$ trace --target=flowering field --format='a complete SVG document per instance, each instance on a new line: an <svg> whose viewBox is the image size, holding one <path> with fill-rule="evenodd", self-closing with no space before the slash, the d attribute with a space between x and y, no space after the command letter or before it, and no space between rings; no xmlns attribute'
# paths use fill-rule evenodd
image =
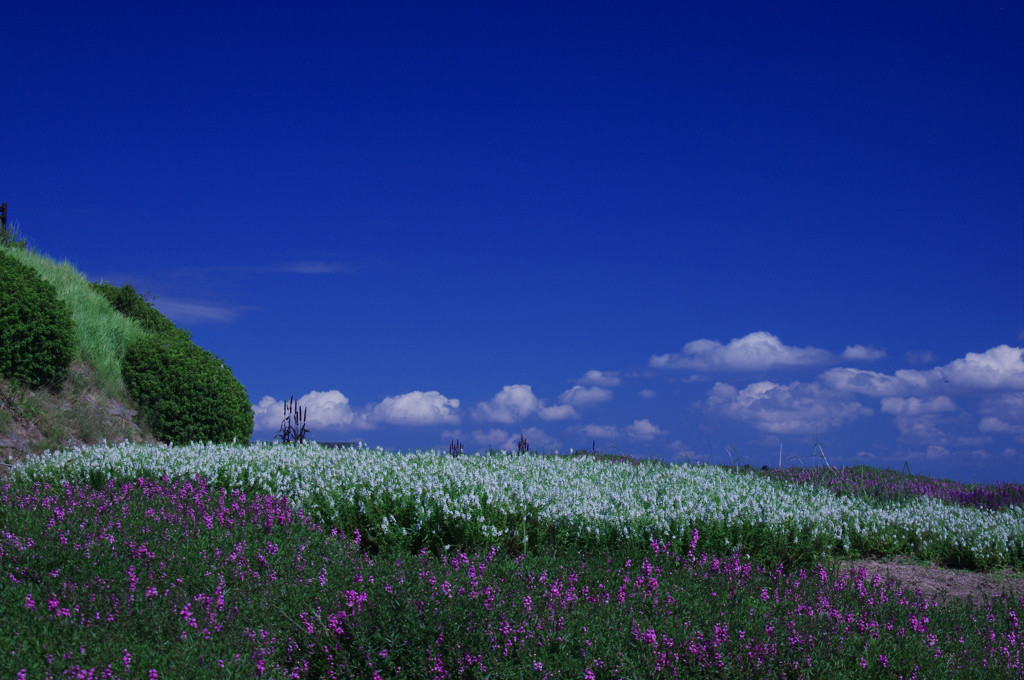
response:
<svg viewBox="0 0 1024 680"><path fill-rule="evenodd" d="M835 568L836 556L897 553L971 569L1024 566L1024 507L1020 485L976 487L917 481L912 494L895 473L831 471L789 480L782 474L744 474L713 466L673 466L575 457L504 454L452 457L438 452L394 453L376 449L325 449L311 443L244 446L94 446L23 461L0 486L0 578L0 677L221 678L476 678L1017 677L1024 669L1023 598L999 597L976 609L957 601L935 603L884 580Z"/></svg>

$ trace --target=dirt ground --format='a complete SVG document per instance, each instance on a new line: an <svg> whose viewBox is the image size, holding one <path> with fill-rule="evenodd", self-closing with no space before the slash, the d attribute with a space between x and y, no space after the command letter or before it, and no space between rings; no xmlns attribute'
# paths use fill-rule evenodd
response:
<svg viewBox="0 0 1024 680"><path fill-rule="evenodd" d="M837 565L843 570L864 568L869 578L878 573L884 579L895 578L905 592L913 593L918 588L929 601L944 602L944 597L968 601L975 606L981 606L991 597L1005 594L1011 597L1024 599L1024 574L1007 569L990 572L976 572L946 568L931 564L925 565L906 557L897 556L873 559L840 560Z"/></svg>

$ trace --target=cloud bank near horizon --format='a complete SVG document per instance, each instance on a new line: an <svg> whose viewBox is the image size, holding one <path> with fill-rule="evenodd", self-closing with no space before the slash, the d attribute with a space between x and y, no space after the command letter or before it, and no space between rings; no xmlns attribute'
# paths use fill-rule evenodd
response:
<svg viewBox="0 0 1024 680"><path fill-rule="evenodd" d="M940 457L965 446L978 453L997 436L1008 436L1017 444L1024 444L1024 349L1003 344L979 353L970 352L946 364L924 369L898 369L888 373L847 366L825 366L842 360L857 361L885 358L886 352L863 345L849 345L839 355L820 348L787 346L769 332L758 332L724 343L703 339L687 343L679 354L651 356L647 372L589 370L551 401L537 396L529 384L507 384L489 398L466 407L463 400L427 390L388 396L377 402L354 407L340 390L311 391L297 400L307 411L307 424L312 429L360 432L383 426L445 426L442 435L490 447L512 449L520 436L527 436L533 448L560 448L561 440L536 422L564 428L564 435L604 441L662 442L668 450L689 451L677 438L681 433L638 413L627 424L584 421L586 411L615 400L615 389L629 382L653 381L669 370L684 369L701 374L720 372L741 373L820 365L825 369L812 380L784 382L760 380L745 384L716 380L698 401L689 403L691 411L708 421L740 423L767 437L820 434L853 422L887 418L902 445L925 447L927 456ZM253 406L256 431L278 430L282 422L284 402L268 395ZM634 391L646 404L662 400L662 391L640 384ZM1020 448L1015 446L1002 454L1020 458ZM459 429L465 421L479 423L482 427Z"/></svg>

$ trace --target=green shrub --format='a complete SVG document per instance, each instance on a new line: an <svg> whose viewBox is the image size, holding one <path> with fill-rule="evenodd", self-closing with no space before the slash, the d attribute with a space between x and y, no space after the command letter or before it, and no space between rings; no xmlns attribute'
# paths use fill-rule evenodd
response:
<svg viewBox="0 0 1024 680"><path fill-rule="evenodd" d="M55 287L41 278L37 271L15 259L0 248L0 376L31 387L61 382L77 352L72 316L66 304L58 298Z"/></svg>
<svg viewBox="0 0 1024 680"><path fill-rule="evenodd" d="M252 435L254 419L247 393L221 359L180 336L148 334L129 342L122 365L122 374L126 387L138 405L140 415L151 427L155 437L161 441L178 443L199 442L229 443L234 439L247 443Z"/></svg>
<svg viewBox="0 0 1024 680"><path fill-rule="evenodd" d="M190 339L190 334L177 326L153 306L147 299L146 295L137 292L131 284L127 283L121 287L116 287L108 283L94 282L89 285L109 301L114 309L126 317L137 321L144 330L156 333L178 335L183 335Z"/></svg>

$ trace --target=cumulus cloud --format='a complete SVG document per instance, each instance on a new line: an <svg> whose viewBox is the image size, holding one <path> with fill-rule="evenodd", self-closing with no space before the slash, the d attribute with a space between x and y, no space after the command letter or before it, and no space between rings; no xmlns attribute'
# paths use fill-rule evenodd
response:
<svg viewBox="0 0 1024 680"><path fill-rule="evenodd" d="M634 420L626 429L628 436L641 441L651 441L657 436L664 435L668 432L655 425L646 419Z"/></svg>
<svg viewBox="0 0 1024 680"><path fill-rule="evenodd" d="M529 385L507 385L489 401L478 403L473 412L474 417L480 420L513 423L535 413L540 408L540 403Z"/></svg>
<svg viewBox="0 0 1024 680"><path fill-rule="evenodd" d="M980 354L976 353L967 353L963 359L958 359L943 367L935 369L929 372L936 382L940 379L947 380L956 388L963 388L985 390L1024 390L1024 348L1000 345Z"/></svg>
<svg viewBox="0 0 1024 680"><path fill-rule="evenodd" d="M569 419L572 418L578 418L579 416L574 407L568 404L548 407L542 405L538 410L538 414L541 419L548 421Z"/></svg>
<svg viewBox="0 0 1024 680"><path fill-rule="evenodd" d="M785 345L775 336L766 332L753 332L742 338L733 339L726 346L715 340L701 339L687 343L678 354L652 355L648 364L655 368L684 368L698 370L763 370L782 367L824 364L832 360L832 355L828 351L811 347L799 348Z"/></svg>
<svg viewBox="0 0 1024 680"><path fill-rule="evenodd" d="M642 389L637 395L643 398L651 399L656 397L656 391L649 389Z"/></svg>
<svg viewBox="0 0 1024 680"><path fill-rule="evenodd" d="M610 400L612 397L612 391L598 386L590 387L584 387L577 385L565 391L560 395L559 400L565 404L576 406L584 407Z"/></svg>
<svg viewBox="0 0 1024 680"><path fill-rule="evenodd" d="M885 413L894 414L917 415L928 413L955 411L956 407L951 399L943 395L928 399L922 399L915 397L906 398L898 397L888 397L881 400L881 411Z"/></svg>
<svg viewBox="0 0 1024 680"><path fill-rule="evenodd" d="M604 387L610 387L619 385L622 381L618 376L618 372L604 372L597 370L590 370L585 373L583 377L576 382L582 385L594 385Z"/></svg>
<svg viewBox="0 0 1024 680"><path fill-rule="evenodd" d="M1016 436L1019 440L1024 441L1024 393L1016 392L982 400L979 406L978 412L982 417L978 425L979 432L987 433L1003 433Z"/></svg>
<svg viewBox="0 0 1024 680"><path fill-rule="evenodd" d="M326 392L312 391L296 399L296 405L305 411L307 427L314 432L319 429L372 429L379 423L406 425L426 425L442 423L454 424L459 422L458 412L459 400L447 398L436 391L415 391L385 398L381 402L354 409L345 395L335 389ZM266 395L254 407L254 430L276 430L280 428L284 415L284 401Z"/></svg>
<svg viewBox="0 0 1024 680"><path fill-rule="evenodd" d="M905 397L886 397L881 400L881 412L893 415L893 423L899 432L901 441L921 444L940 445L950 445L954 440L942 426L950 419L944 418L941 414L954 412L958 410L953 401L947 396L941 395L931 398ZM965 442L959 442L962 446Z"/></svg>
<svg viewBox="0 0 1024 680"><path fill-rule="evenodd" d="M548 406L534 395L529 385L507 385L489 401L478 403L473 411L473 415L477 420L507 423L514 423L535 414L547 421L570 419L579 417L573 402L554 406ZM570 390L562 394L583 395L590 394L585 391L581 393ZM585 396L575 403L585 403ZM573 388L581 390L586 388Z"/></svg>
<svg viewBox="0 0 1024 680"><path fill-rule="evenodd" d="M710 413L731 419L750 423L756 429L762 432L778 434L807 433L825 430L873 413L856 401L846 400L814 383L795 382L788 385L781 385L766 381L751 384L741 390L721 382L716 383L709 392L704 404Z"/></svg>
<svg viewBox="0 0 1024 680"><path fill-rule="evenodd" d="M886 356L886 352L872 347L857 344L859 345L847 346L841 356L843 359L852 360L872 360L882 358Z"/></svg>
<svg viewBox="0 0 1024 680"><path fill-rule="evenodd" d="M365 412L355 410L350 406L348 398L338 390L333 390L325 392L312 391L296 400L296 405L304 409L306 417L305 423L310 430L321 429L369 429L374 427L373 423L367 418ZM264 396L254 408L254 430L276 430L280 428L284 417L284 401L275 399L271 396Z"/></svg>
<svg viewBox="0 0 1024 680"><path fill-rule="evenodd" d="M450 399L436 391L413 391L405 394L385 398L373 407L370 417L374 422L405 425L425 425L441 423L459 423L457 411L460 403L458 399Z"/></svg>
<svg viewBox="0 0 1024 680"><path fill-rule="evenodd" d="M951 443L952 439L948 433L940 427L943 421L937 413L922 413L917 415L907 414L898 414L894 416L893 422L900 434L900 440L905 442L936 445L947 445Z"/></svg>
<svg viewBox="0 0 1024 680"><path fill-rule="evenodd" d="M863 394L867 396L878 397L893 396L924 389L928 382L915 371L901 370L894 376L872 371L850 368L833 368L821 374L818 380L833 390Z"/></svg>
<svg viewBox="0 0 1024 680"><path fill-rule="evenodd" d="M892 375L852 368L833 368L818 376L822 383L836 390L854 392L876 397L898 396L923 393L939 389L964 390L1024 390L1024 350L1002 345L990 349L983 353L967 353L964 358L955 360L947 365L925 370L898 370Z"/></svg>

